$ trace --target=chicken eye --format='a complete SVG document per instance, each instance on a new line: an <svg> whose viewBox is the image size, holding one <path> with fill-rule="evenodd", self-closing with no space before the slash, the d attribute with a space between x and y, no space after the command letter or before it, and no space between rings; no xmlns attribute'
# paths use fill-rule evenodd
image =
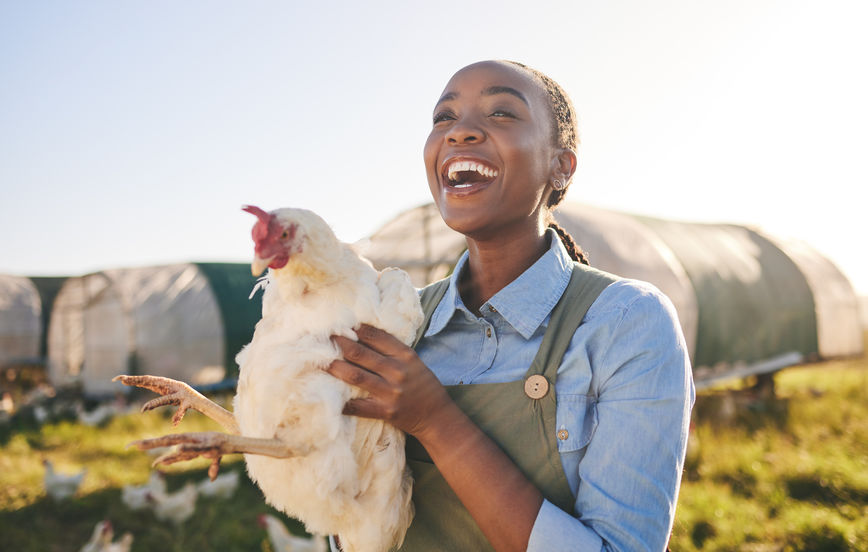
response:
<svg viewBox="0 0 868 552"><path fill-rule="evenodd" d="M284 240L288 239L289 235L288 231L284 230L280 237L283 241Z"/></svg>

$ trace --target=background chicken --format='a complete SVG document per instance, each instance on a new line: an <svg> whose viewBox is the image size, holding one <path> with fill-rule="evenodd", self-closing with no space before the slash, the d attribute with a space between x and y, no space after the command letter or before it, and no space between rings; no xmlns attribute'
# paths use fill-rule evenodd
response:
<svg viewBox="0 0 868 552"><path fill-rule="evenodd" d="M110 520L104 520L97 523L95 527L91 538L80 550L80 552L130 552L131 547L133 540L132 534L128 532L123 534L121 538L113 542L114 530Z"/></svg>
<svg viewBox="0 0 868 552"><path fill-rule="evenodd" d="M164 476L157 470L151 472L148 481L143 485L126 485L122 488L121 499L124 504L131 510L135 511L147 508L153 503L147 499L149 496L159 494L167 494L167 485Z"/></svg>
<svg viewBox="0 0 868 552"><path fill-rule="evenodd" d="M195 484L191 482L187 482L181 489L173 493L161 492L147 492L146 499L150 504L157 519L170 522L177 526L181 525L189 519L195 513L196 503L198 496L198 492Z"/></svg>
<svg viewBox="0 0 868 552"><path fill-rule="evenodd" d="M271 547L274 552L327 552L328 546L325 538L316 535L311 538L307 538L293 535L277 517L267 514L263 514L258 517L259 524L266 529Z"/></svg>
<svg viewBox="0 0 868 552"><path fill-rule="evenodd" d="M56 472L50 460L44 459L43 464L45 468L44 480L44 486L47 494L55 501L62 501L72 496L76 493L82 482L86 473L86 469L74 474L66 474Z"/></svg>
<svg viewBox="0 0 868 552"><path fill-rule="evenodd" d="M200 496L209 498L228 499L234 494L238 487L240 480L240 476L238 471L230 471L230 472L222 474L213 479L207 478L197 483L196 487Z"/></svg>
<svg viewBox="0 0 868 552"><path fill-rule="evenodd" d="M334 334L356 339L353 329L364 323L378 327L410 345L422 318L418 297L406 273L392 268L379 273L347 244L340 243L326 223L314 213L300 209L281 209L268 213L256 207L243 208L259 218L252 232L255 245L254 274L272 268L259 285L264 288L262 319L258 322L252 341L236 356L240 369L233 414L211 402L184 383L151 376L118 376L123 383L147 388L164 395L146 404L145 409L171 404L180 406L173 421L178 422L189 407L200 411L222 424L230 434L215 432L173 435L137 443L143 449L178 444L180 448L157 460L165 464L201 456L213 459L209 475L215 477L222 454L244 452L249 476L260 486L268 502L283 512L304 522L309 533L339 534L345 552L385 551L399 544L412 518L411 477L404 458L404 434L382 421L341 415L345 402L363 393L323 371L340 354L329 338Z"/></svg>

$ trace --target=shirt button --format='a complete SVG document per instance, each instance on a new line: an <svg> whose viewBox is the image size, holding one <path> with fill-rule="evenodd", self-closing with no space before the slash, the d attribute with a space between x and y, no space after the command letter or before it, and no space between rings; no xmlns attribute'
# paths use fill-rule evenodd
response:
<svg viewBox="0 0 868 552"><path fill-rule="evenodd" d="M569 437L569 431L565 429L561 429L557 432L557 436L559 440L564 441Z"/></svg>
<svg viewBox="0 0 868 552"><path fill-rule="evenodd" d="M495 308L492 306L490 304L488 308L490 312L497 312Z"/></svg>
<svg viewBox="0 0 868 552"><path fill-rule="evenodd" d="M545 396L549 388L549 383L545 377L539 374L529 376L525 382L524 388L526 395L532 399L539 399Z"/></svg>
<svg viewBox="0 0 868 552"><path fill-rule="evenodd" d="M492 334L491 329L492 328L486 328L486 335L489 339L490 338Z"/></svg>

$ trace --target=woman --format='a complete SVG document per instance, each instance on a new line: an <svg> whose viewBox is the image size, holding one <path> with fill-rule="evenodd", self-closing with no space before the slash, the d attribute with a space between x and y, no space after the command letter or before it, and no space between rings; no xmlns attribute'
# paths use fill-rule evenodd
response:
<svg viewBox="0 0 868 552"><path fill-rule="evenodd" d="M577 166L575 116L567 97L551 79L519 64L488 60L458 70L435 105L432 130L423 150L430 190L446 224L466 237L467 250L448 281L422 293L428 318L415 351L375 328L361 327L358 342L335 338L346 360L333 362L330 373L371 393L346 405L345 413L387 420L408 433L408 460L414 472L416 515L404 545L405 550L573 550L664 550L671 529L685 449L693 389L688 357L673 306L649 283L619 279L582 266L584 258L569 236L554 224L550 210L560 202Z"/></svg>

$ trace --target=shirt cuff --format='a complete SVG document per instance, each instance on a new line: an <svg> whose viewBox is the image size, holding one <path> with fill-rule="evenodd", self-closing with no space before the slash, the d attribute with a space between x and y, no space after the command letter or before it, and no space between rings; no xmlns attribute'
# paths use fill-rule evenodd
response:
<svg viewBox="0 0 868 552"><path fill-rule="evenodd" d="M529 540L527 550L529 552L556 552L561 551L568 552L577 550L588 551L601 551L603 546L602 540L595 532L584 525L581 521L565 512L545 499L536 518Z"/></svg>

